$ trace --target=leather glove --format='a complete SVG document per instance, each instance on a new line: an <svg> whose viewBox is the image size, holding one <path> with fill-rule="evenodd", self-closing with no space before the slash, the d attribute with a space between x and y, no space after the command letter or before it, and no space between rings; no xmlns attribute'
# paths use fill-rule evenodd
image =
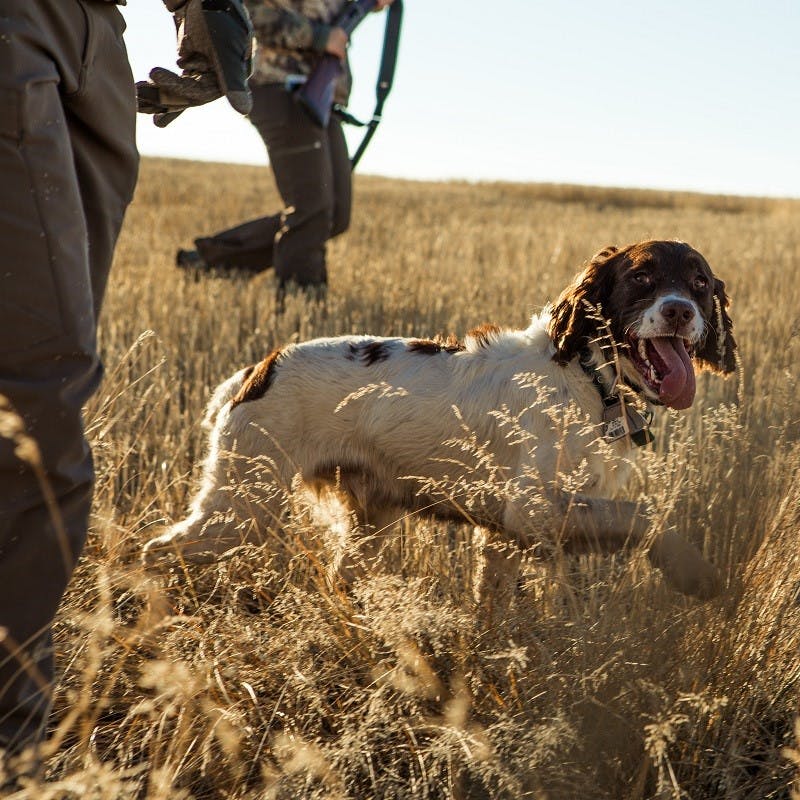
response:
<svg viewBox="0 0 800 800"><path fill-rule="evenodd" d="M174 14L178 37L178 66L182 70L180 74L158 66L149 72L149 80L136 83L139 112L154 114L154 122L159 127L165 127L187 108L202 105L225 95L233 108L241 114L248 114L252 107L252 99L247 83L252 67L253 31L248 14L241 0L163 0Z"/></svg>

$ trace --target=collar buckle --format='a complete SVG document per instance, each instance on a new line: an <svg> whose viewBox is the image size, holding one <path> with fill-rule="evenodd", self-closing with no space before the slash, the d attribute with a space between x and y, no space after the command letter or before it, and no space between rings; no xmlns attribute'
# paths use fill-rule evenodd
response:
<svg viewBox="0 0 800 800"><path fill-rule="evenodd" d="M650 429L653 418L653 413L649 406L640 411L621 398L617 391L618 380L616 375L610 391L605 388L599 371L592 361L587 347L579 356L580 365L599 393L603 404L602 422L603 426L603 437L606 441L613 442L626 437L637 447L645 446L655 439Z"/></svg>

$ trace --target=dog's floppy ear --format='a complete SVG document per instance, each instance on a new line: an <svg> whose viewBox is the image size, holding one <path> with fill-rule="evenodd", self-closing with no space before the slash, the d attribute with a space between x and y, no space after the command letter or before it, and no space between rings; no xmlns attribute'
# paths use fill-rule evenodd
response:
<svg viewBox="0 0 800 800"><path fill-rule="evenodd" d="M723 281L714 278L714 308L711 319L707 323L706 337L702 345L696 349L694 357L699 366L705 366L718 373L729 374L736 370L736 355L737 345L732 333L732 321L727 311L730 301L726 293Z"/></svg>
<svg viewBox="0 0 800 800"><path fill-rule="evenodd" d="M619 261L624 258L625 252L614 246L608 246L596 254L586 267L564 291L552 307L548 331L556 349L553 359L563 366L573 359L590 339L595 337L598 327L597 310L606 308L612 291Z"/></svg>

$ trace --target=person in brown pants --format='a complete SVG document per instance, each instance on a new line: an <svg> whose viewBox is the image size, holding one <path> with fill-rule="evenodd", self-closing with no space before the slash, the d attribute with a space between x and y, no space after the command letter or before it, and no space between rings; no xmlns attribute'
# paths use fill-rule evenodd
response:
<svg viewBox="0 0 800 800"><path fill-rule="evenodd" d="M112 0L3 0L0 10L0 242L2 257L0 272L0 755L6 758L41 738L49 709L54 672L50 626L86 539L93 484L92 456L83 431L81 409L103 377L96 339L97 323L116 240L137 179L138 157L135 142L136 95L123 39L124 20ZM220 96L227 84L217 76L217 64L206 60L208 99ZM179 98L175 92L155 109L175 112L203 100ZM169 9L183 11L189 27L191 0L165 0ZM37 468L53 495L56 507L48 506ZM244 35L249 45L251 30L244 14ZM36 448L20 446L27 436L36 441ZM250 70L240 65L242 87ZM209 43L194 34L201 50Z"/></svg>
<svg viewBox="0 0 800 800"><path fill-rule="evenodd" d="M202 271L235 269L255 274L274 266L280 297L291 282L304 289L324 290L327 284L326 241L348 230L352 198L350 161L340 119L333 113L326 128L319 127L294 99L293 91L313 70L322 55L328 52L341 58L345 67L334 89L334 103L343 106L347 104L351 82L346 57L347 33L334 22L345 6L346 0L290 0L279 5L272 0L246 0L253 22L258 45L255 69L250 82L254 106L249 118L264 142L284 208L278 213L258 217L224 231L195 239L195 250L179 249L176 258L177 265ZM376 12L391 4L392 0L377 0Z"/></svg>
<svg viewBox="0 0 800 800"><path fill-rule="evenodd" d="M279 292L292 282L303 288L324 287L327 283L326 242L347 230L350 221L351 201L351 172L347 147L341 123L333 114L326 129L319 127L281 84L255 84L250 86L253 96L253 109L249 118L265 143L276 184L284 204L284 210L270 215L256 218L212 236L195 238L196 252L181 250L177 256L177 265L221 270L236 269L255 274L274 266Z"/></svg>

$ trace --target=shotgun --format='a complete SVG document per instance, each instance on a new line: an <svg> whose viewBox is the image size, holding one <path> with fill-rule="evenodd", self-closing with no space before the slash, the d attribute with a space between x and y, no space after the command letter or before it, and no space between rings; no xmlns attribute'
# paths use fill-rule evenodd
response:
<svg viewBox="0 0 800 800"><path fill-rule="evenodd" d="M327 127L332 109L335 84L343 69L340 59L335 55L326 53L309 76L308 80L297 90L296 96L299 103L322 128ZM376 0L351 0L333 25L343 29L349 36L376 4Z"/></svg>

